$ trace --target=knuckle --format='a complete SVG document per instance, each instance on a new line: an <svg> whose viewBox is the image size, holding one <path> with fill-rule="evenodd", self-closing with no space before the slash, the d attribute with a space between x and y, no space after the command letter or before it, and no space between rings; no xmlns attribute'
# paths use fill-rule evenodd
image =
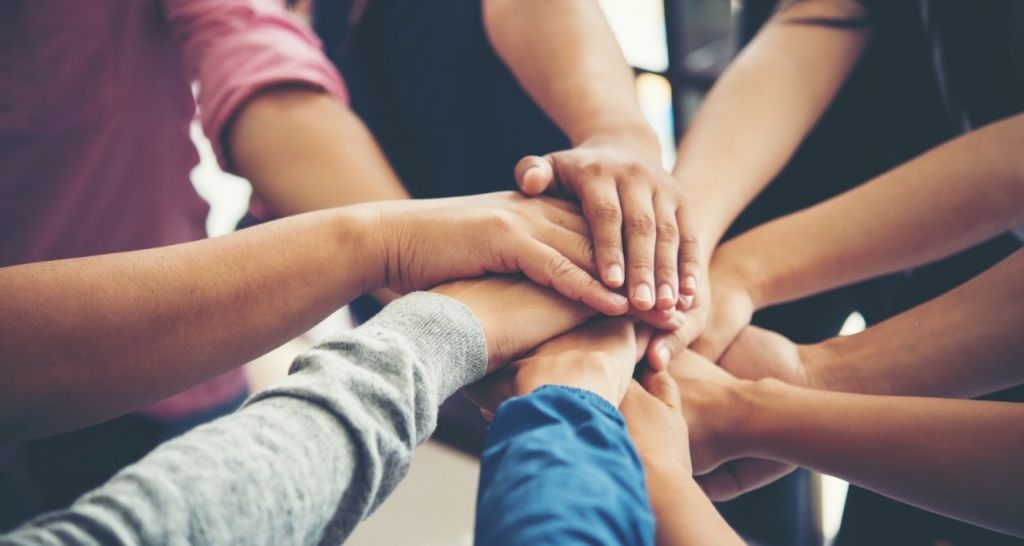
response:
<svg viewBox="0 0 1024 546"><path fill-rule="evenodd" d="M607 224L613 223L617 224L621 222L621 211L617 203L602 200L594 203L592 206L593 216L596 221Z"/></svg>
<svg viewBox="0 0 1024 546"><path fill-rule="evenodd" d="M673 221L659 221L656 227L658 239L669 239L676 240L679 236L679 232L677 224Z"/></svg>
<svg viewBox="0 0 1024 546"><path fill-rule="evenodd" d="M634 279L645 278L649 277L652 275L654 268L649 260L640 258L634 258L630 260L629 268Z"/></svg>
<svg viewBox="0 0 1024 546"><path fill-rule="evenodd" d="M673 264L659 264L656 269L658 278L663 280L665 282L673 282L676 280L677 272L677 267Z"/></svg>
<svg viewBox="0 0 1024 546"><path fill-rule="evenodd" d="M627 221L627 229L632 233L643 236L649 236L655 233L655 223L653 218L648 214L634 214Z"/></svg>
<svg viewBox="0 0 1024 546"><path fill-rule="evenodd" d="M580 171L583 176L590 178L599 178L607 175L608 171L604 164L598 161L593 161L584 165Z"/></svg>
<svg viewBox="0 0 1024 546"><path fill-rule="evenodd" d="M631 161L624 165L624 171L627 176L634 179L641 178L647 174L647 170L646 166L639 162Z"/></svg>

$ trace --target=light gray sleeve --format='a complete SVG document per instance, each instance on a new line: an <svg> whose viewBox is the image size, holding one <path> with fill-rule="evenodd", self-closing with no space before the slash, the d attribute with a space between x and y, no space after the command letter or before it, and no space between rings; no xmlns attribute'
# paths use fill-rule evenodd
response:
<svg viewBox="0 0 1024 546"><path fill-rule="evenodd" d="M466 307L445 296L418 292L395 301L365 326L335 337L296 359L286 381L251 398L239 412L200 427L163 445L66 509L47 514L0 538L0 545L193 545L264 544L269 545L340 544L358 523L374 510L406 474L413 448L428 437L435 427L438 404L458 388L484 375L488 353L480 324Z"/></svg>

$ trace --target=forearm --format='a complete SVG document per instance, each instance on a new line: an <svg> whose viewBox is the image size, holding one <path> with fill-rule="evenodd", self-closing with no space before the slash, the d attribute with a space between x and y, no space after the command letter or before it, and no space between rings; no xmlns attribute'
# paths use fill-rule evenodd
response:
<svg viewBox="0 0 1024 546"><path fill-rule="evenodd" d="M679 147L674 175L684 187L700 227L701 249L709 257L728 227L753 198L778 174L825 111L853 69L868 39L868 28L839 29L793 21L810 18L856 19L865 16L858 2L797 2L774 17L736 58L704 99Z"/></svg>
<svg viewBox="0 0 1024 546"><path fill-rule="evenodd" d="M360 294L380 286L384 278L383 248L370 229L373 219L358 211L330 211L277 222L220 238L152 250L18 266L0 270L0 358L4 380L0 385L0 436L5 442L69 429L111 418L174 394L242 364L294 337Z"/></svg>
<svg viewBox="0 0 1024 546"><path fill-rule="evenodd" d="M984 273L946 294L852 336L834 338L817 345L800 347L809 370L827 389L868 394L969 398L997 391L1024 383L1024 339L1020 334L1024 329L1024 284L1024 250L1020 250Z"/></svg>
<svg viewBox="0 0 1024 546"><path fill-rule="evenodd" d="M482 0L485 28L496 53L506 64L526 91L566 134L575 147L591 139L613 135L627 139L628 143L660 159L660 148L656 135L646 122L638 105L633 72L626 62L597 2L590 0L547 1L543 0Z"/></svg>
<svg viewBox="0 0 1024 546"><path fill-rule="evenodd" d="M729 435L735 446L734 455L780 460L836 476L888 496L936 512L1004 532L1024 536L1024 511L1019 484L1024 483L1024 436L1015 432L1024 429L1024 409L1018 404L990 402L859 395L803 389L768 379L746 387L746 415L750 416Z"/></svg>
<svg viewBox="0 0 1024 546"><path fill-rule="evenodd" d="M763 225L721 246L721 259L727 259L747 275L759 307L781 303L840 286L934 261L1024 224L1024 164L1012 143L1024 140L1024 115L1018 115L955 139L855 189L813 207Z"/></svg>
<svg viewBox="0 0 1024 546"><path fill-rule="evenodd" d="M675 461L662 464L657 462L644 461L650 498L656 521L656 544L663 546L741 545L746 544L725 521L711 502L691 476Z"/></svg>
<svg viewBox="0 0 1024 546"><path fill-rule="evenodd" d="M290 378L251 399L241 411L169 442L65 510L49 514L0 539L2 544L291 544L342 543L354 527L381 503L405 475L414 447L428 437L435 424L438 404L460 385L482 375L487 357L481 326L467 308L441 295L417 294L390 307L364 327L339 335L295 360Z"/></svg>
<svg viewBox="0 0 1024 546"><path fill-rule="evenodd" d="M269 89L250 100L242 109L228 130L228 141L237 172L251 181L257 197L267 204L276 215L283 216L327 208L374 201L408 199L409 195L391 168L369 130L356 114L330 95L307 88L288 86Z"/></svg>

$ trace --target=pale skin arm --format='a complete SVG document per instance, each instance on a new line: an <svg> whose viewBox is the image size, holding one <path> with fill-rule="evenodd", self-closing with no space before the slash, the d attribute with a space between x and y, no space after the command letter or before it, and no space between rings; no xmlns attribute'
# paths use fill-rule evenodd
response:
<svg viewBox="0 0 1024 546"><path fill-rule="evenodd" d="M1020 304L1024 299L1024 250L1020 250L968 282L945 294L852 336L838 337L813 345L797 345L777 334L752 327L744 330L720 361L721 366L740 377L748 379L771 377L795 384L827 390L867 394L969 398L991 393L1024 383L1024 341L1019 334L1024 330L1024 310Z"/></svg>
<svg viewBox="0 0 1024 546"><path fill-rule="evenodd" d="M522 269L535 281L570 292L574 283L614 306L626 306L625 299L608 291L585 272L570 263L591 264L585 220L562 203L527 198L510 193L378 207L371 205L301 215L219 238L152 250L0 268L0 413L0 440L8 442L54 433L106 420L164 398L238 366L297 335L360 294L385 286L404 292L431 287L447 280ZM579 311L559 297L540 316L518 317L531 328L517 328L516 322L506 322L487 339L501 345L493 353L514 356L518 336L545 330L546 318Z"/></svg>
<svg viewBox="0 0 1024 546"><path fill-rule="evenodd" d="M768 482L757 468L788 464L798 465L843 478L855 484L931 511L1011 534L1024 535L1024 511L1019 484L1024 480L1024 436L1018 433L1024 425L1024 405L1010 403L879 396L829 392L793 386L773 379L739 380L697 354L689 352L673 362L672 376L678 381L690 433L694 470L711 497L725 498Z"/></svg>
<svg viewBox="0 0 1024 546"><path fill-rule="evenodd" d="M794 3L775 15L733 61L704 99L681 142L673 175L691 202L701 256L700 263L708 266L721 238L738 215L779 173L832 102L856 64L869 39L870 28L835 28L803 21L816 19L861 20L866 15L862 6L854 0L828 1L809 0ZM662 367L698 336L718 307L713 290L717 276L711 271L712 282L703 283L687 326L674 335L655 340L648 355L653 364Z"/></svg>
<svg viewBox="0 0 1024 546"><path fill-rule="evenodd" d="M592 0L482 0L485 27L494 50L533 99L569 137L574 149L525 159L515 168L516 179L523 191L534 196L545 191L578 197L593 230L599 276L610 287L623 287L636 310L672 310L681 294L695 296L699 272L694 233L685 197L660 163L660 146L656 135L644 118L637 101L633 71L626 62L597 2Z"/></svg>

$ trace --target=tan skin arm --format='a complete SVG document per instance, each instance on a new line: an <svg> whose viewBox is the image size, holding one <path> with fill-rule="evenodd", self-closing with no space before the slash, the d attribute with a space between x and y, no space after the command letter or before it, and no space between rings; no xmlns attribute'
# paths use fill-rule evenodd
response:
<svg viewBox="0 0 1024 546"><path fill-rule="evenodd" d="M710 267L713 253L729 225L765 186L779 173L826 110L854 68L870 37L870 27L838 28L804 22L812 19L860 20L867 14L856 0L807 0L793 3L772 17L725 71L703 101L680 144L673 174L692 204L702 264ZM717 311L716 272L711 268L709 282L701 283L701 292L688 315L688 325L673 335L656 339L648 356L654 365L662 367L700 335Z"/></svg>

